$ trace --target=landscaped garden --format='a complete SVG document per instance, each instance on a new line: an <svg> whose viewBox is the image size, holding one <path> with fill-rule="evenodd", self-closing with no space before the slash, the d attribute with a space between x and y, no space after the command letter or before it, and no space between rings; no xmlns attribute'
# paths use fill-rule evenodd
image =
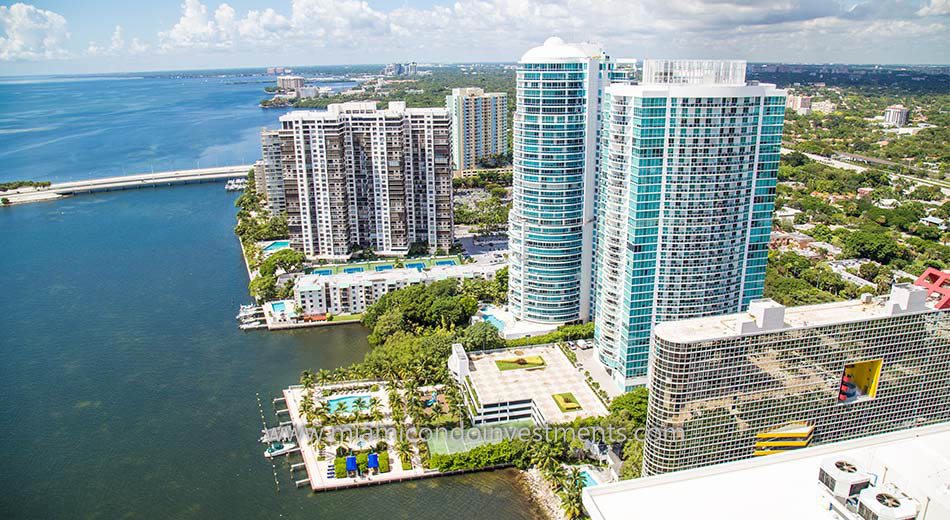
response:
<svg viewBox="0 0 950 520"><path fill-rule="evenodd" d="M545 366L545 362L541 356L522 356L515 358L505 359L494 361L500 371L504 371L520 369L540 368Z"/></svg>
<svg viewBox="0 0 950 520"><path fill-rule="evenodd" d="M582 407L576 398L572 393L561 393L559 394L553 394L552 397L559 408L563 412L567 412L578 411L582 409Z"/></svg>

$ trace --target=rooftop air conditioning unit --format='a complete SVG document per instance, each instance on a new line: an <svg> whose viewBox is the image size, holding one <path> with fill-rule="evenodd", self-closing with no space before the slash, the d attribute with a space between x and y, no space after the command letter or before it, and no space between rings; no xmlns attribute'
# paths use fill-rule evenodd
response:
<svg viewBox="0 0 950 520"><path fill-rule="evenodd" d="M867 488L860 492L858 499L858 515L867 520L915 520L919 511L919 503L892 485L887 486Z"/></svg>
<svg viewBox="0 0 950 520"><path fill-rule="evenodd" d="M857 462L852 458L838 456L825 459L820 466L819 479L826 488L831 492L834 497L844 500L856 496L864 489L870 485L870 475L861 470Z"/></svg>

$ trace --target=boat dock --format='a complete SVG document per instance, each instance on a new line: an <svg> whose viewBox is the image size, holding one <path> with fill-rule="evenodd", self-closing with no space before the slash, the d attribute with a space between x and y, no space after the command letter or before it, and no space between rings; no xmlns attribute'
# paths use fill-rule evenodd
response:
<svg viewBox="0 0 950 520"><path fill-rule="evenodd" d="M170 185L215 182L219 182L246 177L252 165L231 166L172 171L111 177L59 183L55 183L43 188L27 187L0 193L11 205L16 204L53 200L72 195L108 191L145 188Z"/></svg>

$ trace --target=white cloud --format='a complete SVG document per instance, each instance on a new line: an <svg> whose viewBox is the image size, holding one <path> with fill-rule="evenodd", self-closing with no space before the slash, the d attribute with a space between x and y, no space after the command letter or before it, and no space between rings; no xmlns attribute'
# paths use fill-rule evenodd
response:
<svg viewBox="0 0 950 520"><path fill-rule="evenodd" d="M227 3L220 4L215 10L213 15L209 16L207 7L198 0L186 0L182 5L183 14L177 23L169 31L159 32L160 50L167 52L179 49L231 49L237 47L239 43L246 46L276 45L280 43L281 32L289 27L288 19L269 8L262 11L252 10L247 13L244 18L238 18L234 9Z"/></svg>
<svg viewBox="0 0 950 520"><path fill-rule="evenodd" d="M929 16L950 15L950 0L930 0L930 4L921 8L917 13L920 16Z"/></svg>
<svg viewBox="0 0 950 520"><path fill-rule="evenodd" d="M122 51L125 45L124 36L124 31L122 27L117 25L114 30L108 46L100 46L96 41L90 41L86 51L89 56L114 55Z"/></svg>
<svg viewBox="0 0 950 520"><path fill-rule="evenodd" d="M69 53L63 47L69 37L65 18L54 12L37 8L29 4L17 3L10 6L0 6L0 25L4 34L0 38L0 61L37 60L69 57Z"/></svg>
<svg viewBox="0 0 950 520"><path fill-rule="evenodd" d="M616 55L683 56L815 61L847 59L845 49L867 62L877 55L919 57L921 47L936 56L950 33L946 18L927 18L950 12L950 0L599 0L450 0L435 0L438 4L424 8L404 6L383 10L361 0L287 0L289 7L239 12L227 3L205 4L200 0L184 0L180 18L171 29L158 33L159 51L166 53L201 51L244 52L292 52L298 55L313 49L327 50L320 62L375 61L410 58L429 60L511 59L555 33L569 40L596 40ZM885 32L891 38L884 46L879 37Z"/></svg>

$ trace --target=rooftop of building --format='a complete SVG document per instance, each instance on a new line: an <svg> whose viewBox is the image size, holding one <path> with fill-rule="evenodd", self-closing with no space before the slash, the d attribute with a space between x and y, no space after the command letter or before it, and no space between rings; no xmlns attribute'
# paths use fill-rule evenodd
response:
<svg viewBox="0 0 950 520"><path fill-rule="evenodd" d="M479 263L444 265L435 264L430 267L425 267L422 262L414 262L410 260L405 263L406 267L396 268L388 264L378 265L384 269L368 268L348 268L354 270L348 271L346 267L340 272L327 272L321 273L319 268L315 270L315 274L301 276L296 283L297 290L311 290L317 288L321 288L326 284L342 285L349 284L355 285L383 281L392 282L403 281L409 283L413 283L424 280L438 280L446 278L462 278L469 276L493 274L505 266L504 264Z"/></svg>
<svg viewBox="0 0 950 520"><path fill-rule="evenodd" d="M950 451L950 422L935 425L798 450L790 452L588 488L582 493L585 507L593 520L627 520L633 510L638 518L728 518L732 520L780 520L860 518L838 515L828 507L834 499L818 481L819 469L842 458L866 474L874 475L872 494L896 486L905 508L915 502L927 519L950 518Z"/></svg>
<svg viewBox="0 0 950 520"><path fill-rule="evenodd" d="M606 406L586 383L584 374L572 365L557 346L535 346L487 353L472 352L467 355L470 361L470 381L481 405L532 399L547 423L565 423L579 417L599 416L608 414ZM562 411L554 397L558 394L572 394L581 408L573 411ZM524 368L502 368L510 365L518 358L534 361L538 358L544 361L533 366L529 364Z"/></svg>
<svg viewBox="0 0 950 520"><path fill-rule="evenodd" d="M742 86L746 84L746 62L742 60L728 60L648 59L643 62L643 74L641 83L645 85L709 85Z"/></svg>
<svg viewBox="0 0 950 520"><path fill-rule="evenodd" d="M279 117L280 121L291 121L304 119L331 120L337 119L342 115L370 115L375 116L380 114L395 117L406 115L428 115L447 116L449 111L444 107L407 108L405 102L399 101L390 101L385 108L380 108L377 101L349 101L349 102L329 104L325 111L317 110L294 110Z"/></svg>
<svg viewBox="0 0 950 520"><path fill-rule="evenodd" d="M603 55L603 49L598 45L590 42L580 43L566 43L559 37L553 36L545 40L544 44L533 48L526 52L520 59L520 63L537 63L558 62L562 61L566 62L599 58Z"/></svg>
<svg viewBox="0 0 950 520"><path fill-rule="evenodd" d="M901 314L931 311L935 310L934 299L928 298L927 289L909 284L895 284L889 297L869 298L787 308L768 299L753 301L748 312L664 322L654 327L654 334L657 338L676 343L692 343L760 333L768 333L874 319Z"/></svg>

